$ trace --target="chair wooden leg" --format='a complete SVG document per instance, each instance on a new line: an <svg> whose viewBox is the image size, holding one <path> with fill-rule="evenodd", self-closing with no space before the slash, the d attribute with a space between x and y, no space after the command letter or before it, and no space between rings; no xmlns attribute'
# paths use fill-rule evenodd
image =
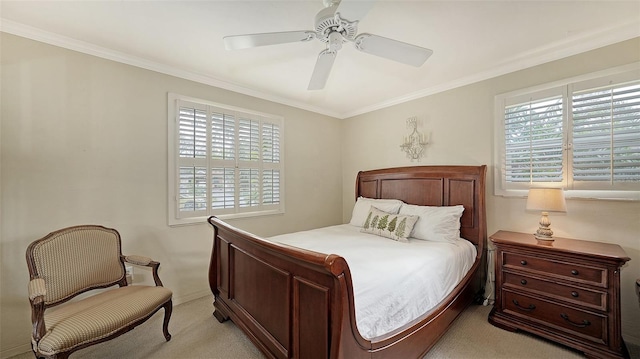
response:
<svg viewBox="0 0 640 359"><path fill-rule="evenodd" d="M72 352L62 352L55 354L51 357L47 356L43 356L37 355L39 354L32 350L33 353L36 359L47 359L51 358L60 359L68 359L71 353Z"/></svg>
<svg viewBox="0 0 640 359"><path fill-rule="evenodd" d="M164 306L164 312L163 331L166 341L168 341L171 339L171 335L168 331L168 326L169 322L172 312L172 300L169 300Z"/></svg>
<svg viewBox="0 0 640 359"><path fill-rule="evenodd" d="M50 358L59 359L68 359L71 353L72 352L63 352L55 354L52 356L40 356L36 353L34 352L36 359L52 359Z"/></svg>

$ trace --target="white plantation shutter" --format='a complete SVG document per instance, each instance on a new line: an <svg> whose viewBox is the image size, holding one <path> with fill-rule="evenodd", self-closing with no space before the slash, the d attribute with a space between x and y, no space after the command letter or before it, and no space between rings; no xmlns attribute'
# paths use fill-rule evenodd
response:
<svg viewBox="0 0 640 359"><path fill-rule="evenodd" d="M235 190L236 186L235 183L236 171L234 167L215 167L211 169L212 187L211 191L212 193L212 210L231 209L235 209Z"/></svg>
<svg viewBox="0 0 640 359"><path fill-rule="evenodd" d="M263 162L268 163L280 163L280 130L279 126L272 123L264 123L262 127L262 139Z"/></svg>
<svg viewBox="0 0 640 359"><path fill-rule="evenodd" d="M568 197L640 199L640 67L636 65L609 71L605 74L586 76L574 81L568 80L564 84L527 90L496 96L496 169L495 184L496 194L521 196L529 187L561 187L565 189Z"/></svg>
<svg viewBox="0 0 640 359"><path fill-rule="evenodd" d="M189 212L202 211L206 210L207 204L206 206L207 198L206 193L207 189L206 180L206 167L185 167L181 166L179 169L179 200L178 202L179 210Z"/></svg>
<svg viewBox="0 0 640 359"><path fill-rule="evenodd" d="M573 124L572 138L573 150L573 180L575 186L579 186L579 182L596 182L607 183L613 186L617 182L640 181L640 82L635 82L591 90L575 92L573 98L572 120Z"/></svg>
<svg viewBox="0 0 640 359"><path fill-rule="evenodd" d="M211 113L211 158L215 160L235 160L235 125L235 120L232 114L227 114L216 111Z"/></svg>
<svg viewBox="0 0 640 359"><path fill-rule="evenodd" d="M238 138L239 142L238 147L239 167L239 207L242 210L260 205L260 185L259 168L251 168L257 165L260 158L259 145L260 139L260 135L259 131L260 125L259 121L244 117L239 118L239 125Z"/></svg>
<svg viewBox="0 0 640 359"><path fill-rule="evenodd" d="M206 132L207 120L207 116L206 111L191 108L181 107L179 115L179 156L182 158L198 158L202 159L206 158L207 138Z"/></svg>
<svg viewBox="0 0 640 359"><path fill-rule="evenodd" d="M234 114L230 113L226 113L221 109L212 108L210 113L211 125L211 208L214 212L225 213L233 213L236 206L236 167L236 122Z"/></svg>
<svg viewBox="0 0 640 359"><path fill-rule="evenodd" d="M173 158L170 162L170 185L169 202L171 206L169 220L170 224L178 224L185 219L190 218L205 217L210 215L237 216L282 213L284 209L282 198L282 180L283 170L281 140L283 125L282 118L233 108L190 99L184 99L177 95L170 94L170 107L175 104L175 122L170 122L170 131L174 132Z"/></svg>
<svg viewBox="0 0 640 359"><path fill-rule="evenodd" d="M260 126L259 121L245 118L240 118L239 123L239 136L238 153L240 161L258 161L260 158L259 145L260 139L259 128Z"/></svg>
<svg viewBox="0 0 640 359"><path fill-rule="evenodd" d="M504 128L506 152L505 169L506 182L521 182L527 183L548 182L562 182L563 127L562 104L562 97L556 97L527 102L507 107L504 116Z"/></svg>
<svg viewBox="0 0 640 359"><path fill-rule="evenodd" d="M177 204L179 212L188 212L192 215L202 215L207 209L207 111L200 108L179 106L178 119L178 162L179 166L178 175L178 199Z"/></svg>
<svg viewBox="0 0 640 359"><path fill-rule="evenodd" d="M263 192L262 196L264 205L276 205L280 204L280 186L281 182L280 167L280 127L276 124L267 122L262 124L262 157L263 161L262 184Z"/></svg>
<svg viewBox="0 0 640 359"><path fill-rule="evenodd" d="M259 172L257 169L247 168L241 168L239 171L239 207L244 208L256 206L260 205L260 200L259 196L260 192Z"/></svg>
<svg viewBox="0 0 640 359"><path fill-rule="evenodd" d="M263 202L265 205L270 204L280 204L280 174L279 170L263 170Z"/></svg>

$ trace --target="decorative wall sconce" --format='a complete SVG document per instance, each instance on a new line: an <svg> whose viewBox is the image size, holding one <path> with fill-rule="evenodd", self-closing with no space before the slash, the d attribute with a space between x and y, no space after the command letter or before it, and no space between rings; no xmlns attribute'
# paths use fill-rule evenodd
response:
<svg viewBox="0 0 640 359"><path fill-rule="evenodd" d="M416 160L419 161L423 154L425 147L428 143L428 139L421 133L417 131L417 117L409 117L406 121L407 127L413 131L408 136L404 136L403 142L400 146L402 151L406 152L407 157L412 161Z"/></svg>

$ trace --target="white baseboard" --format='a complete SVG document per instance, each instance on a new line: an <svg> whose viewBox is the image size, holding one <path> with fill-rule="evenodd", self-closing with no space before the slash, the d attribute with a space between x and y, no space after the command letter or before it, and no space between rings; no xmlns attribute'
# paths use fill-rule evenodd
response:
<svg viewBox="0 0 640 359"><path fill-rule="evenodd" d="M174 296L173 299L173 304L174 306L207 296L211 296L213 302L213 296L210 290L208 289L207 289L195 292L186 295L180 296Z"/></svg>
<svg viewBox="0 0 640 359"><path fill-rule="evenodd" d="M640 347L640 338L630 335L623 335L623 338L626 344L629 345L631 345L630 344L635 346Z"/></svg>
<svg viewBox="0 0 640 359"><path fill-rule="evenodd" d="M0 350L0 359L5 359L10 357L28 352L31 352L31 345L29 344L23 344L25 345L20 345L16 347L8 349L4 349Z"/></svg>

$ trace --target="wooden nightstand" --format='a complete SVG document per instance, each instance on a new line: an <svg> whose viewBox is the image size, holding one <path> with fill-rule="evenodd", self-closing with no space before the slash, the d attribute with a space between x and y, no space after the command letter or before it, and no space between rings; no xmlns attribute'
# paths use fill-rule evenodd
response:
<svg viewBox="0 0 640 359"><path fill-rule="evenodd" d="M630 357L621 335L620 290L620 267L630 259L619 245L564 238L556 238L550 242L537 241L532 234L503 231L499 231L490 237L496 248L495 270L496 300L488 321L496 326L510 331L523 330L580 350L588 357Z"/></svg>

